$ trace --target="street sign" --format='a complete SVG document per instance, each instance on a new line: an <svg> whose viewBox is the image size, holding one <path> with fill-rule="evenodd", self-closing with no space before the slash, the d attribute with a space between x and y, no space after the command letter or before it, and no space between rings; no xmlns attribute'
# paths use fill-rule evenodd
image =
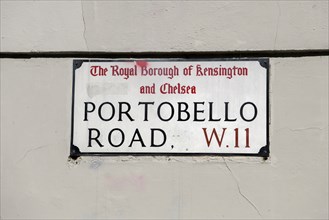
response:
<svg viewBox="0 0 329 220"><path fill-rule="evenodd" d="M71 156L75 157L85 155L156 154L181 155L203 154L224 155L249 155L267 157L269 153L269 103L268 99L269 63L268 59L259 59L185 60L174 59L140 60L134 59L120 60L73 60L72 134L71 141Z"/></svg>

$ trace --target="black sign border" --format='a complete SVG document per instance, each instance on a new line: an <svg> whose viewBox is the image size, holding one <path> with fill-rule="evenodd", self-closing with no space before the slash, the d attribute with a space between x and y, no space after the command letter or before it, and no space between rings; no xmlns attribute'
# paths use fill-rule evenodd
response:
<svg viewBox="0 0 329 220"><path fill-rule="evenodd" d="M175 58L170 59L168 58L127 58L123 59L73 59L73 67L72 90L72 95L71 118L71 125L70 158L75 159L81 156L239 156L262 157L266 160L270 154L270 139L269 141L270 132L269 128L270 124L270 103L269 99L270 73L269 71L270 67L270 62L269 58L208 58L197 59ZM87 152L80 152L79 148L73 144L74 124L74 113L75 91L75 73L77 69L81 67L84 62L127 62L138 61L138 60L150 62L158 62L169 61L184 62L207 61L258 61L262 67L266 68L266 124L267 122L266 131L266 146L263 146L257 154L235 153L162 153L148 153L142 152L140 153L136 152L132 153L126 152Z"/></svg>

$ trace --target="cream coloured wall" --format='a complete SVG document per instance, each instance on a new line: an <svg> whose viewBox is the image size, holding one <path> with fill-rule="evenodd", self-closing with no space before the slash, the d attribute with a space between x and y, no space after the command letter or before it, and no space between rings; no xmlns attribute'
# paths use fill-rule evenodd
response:
<svg viewBox="0 0 329 220"><path fill-rule="evenodd" d="M1 59L1 210L1 219L136 219L178 219L182 218L211 219L328 219L328 56L305 57L270 58L270 103L271 119L270 130L271 156L267 161L252 157L168 157L164 156L148 157L83 157L75 161L69 160L71 110L72 58ZM1 52L94 51L114 52L207 51L307 50L316 49L328 50L328 1L255 1L241 2L209 1L205 2L197 1L182 2L174 1L145 2L91 1L1 1Z"/></svg>

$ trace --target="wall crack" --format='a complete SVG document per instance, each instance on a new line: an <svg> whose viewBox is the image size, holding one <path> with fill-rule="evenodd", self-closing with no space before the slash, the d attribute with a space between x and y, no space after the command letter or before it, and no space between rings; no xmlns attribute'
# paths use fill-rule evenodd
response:
<svg viewBox="0 0 329 220"><path fill-rule="evenodd" d="M85 44L86 47L89 52L89 49L86 38L86 24L84 15L83 2L82 0L80 1L81 3L81 13L83 24L83 28L84 28L83 32L83 36Z"/></svg>
<svg viewBox="0 0 329 220"><path fill-rule="evenodd" d="M275 132L280 132L284 130L288 130L292 132L299 132L306 131L317 130L321 131L327 127L310 127L298 128L294 128L284 127L282 128L276 129Z"/></svg>
<svg viewBox="0 0 329 220"><path fill-rule="evenodd" d="M253 208L262 219L263 217L257 207L251 200L247 198L247 196L242 193L238 179L236 177L228 165L224 157L222 157L226 167L231 174L235 182L238 189L238 191L241 197L245 199L250 206L253 207Z"/></svg>
<svg viewBox="0 0 329 220"><path fill-rule="evenodd" d="M41 145L41 146L33 148L25 152L25 153L22 158L17 161L17 163L18 163L25 159L29 153L33 152L34 151L39 150L46 147L48 147L51 145Z"/></svg>
<svg viewBox="0 0 329 220"><path fill-rule="evenodd" d="M278 32L280 20L281 14L281 9L280 4L281 3L277 2L278 10L279 12L277 21L276 30L275 38L274 45L274 49L276 49L276 45Z"/></svg>

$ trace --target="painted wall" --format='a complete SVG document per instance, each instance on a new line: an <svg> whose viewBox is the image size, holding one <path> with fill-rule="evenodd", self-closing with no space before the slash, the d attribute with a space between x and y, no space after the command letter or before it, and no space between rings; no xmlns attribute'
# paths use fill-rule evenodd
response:
<svg viewBox="0 0 329 220"><path fill-rule="evenodd" d="M134 218L168 219L190 218L203 219L328 219L328 56L306 57L270 58L270 99L271 121L270 128L271 156L267 161L252 157L134 157L130 156L112 157L83 157L75 161L68 159L70 139L72 67L73 58L1 59L1 219L81 219L90 218L107 219ZM185 2L163 1L155 2L81 1L1 1L1 52L94 51L114 52L173 51L235 51L328 49L328 1L294 1L202 2L195 1Z"/></svg>

